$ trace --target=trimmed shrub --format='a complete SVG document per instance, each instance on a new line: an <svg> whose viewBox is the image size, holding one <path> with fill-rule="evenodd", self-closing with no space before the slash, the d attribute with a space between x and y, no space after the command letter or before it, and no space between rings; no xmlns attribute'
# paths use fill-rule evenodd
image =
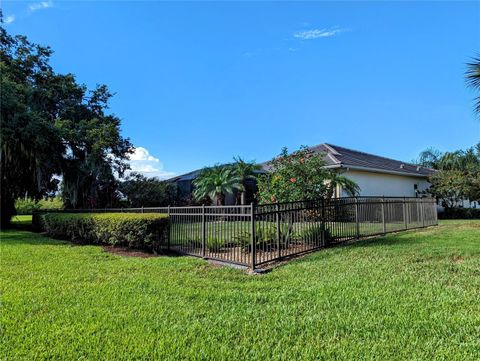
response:
<svg viewBox="0 0 480 361"><path fill-rule="evenodd" d="M15 208L18 215L29 215L35 212L45 210L58 210L64 208L63 203L60 197L55 197L53 198L34 200L29 198L27 199L17 199L15 203Z"/></svg>
<svg viewBox="0 0 480 361"><path fill-rule="evenodd" d="M443 212L439 212L438 217L440 219L480 219L480 209L474 208L446 208Z"/></svg>
<svg viewBox="0 0 480 361"><path fill-rule="evenodd" d="M164 214L151 213L35 213L33 219L34 228L38 230L43 230L50 236L67 240L95 244L108 244L116 246L124 246L137 249L144 249L152 251L157 251L168 242L168 231L169 223L168 216Z"/></svg>

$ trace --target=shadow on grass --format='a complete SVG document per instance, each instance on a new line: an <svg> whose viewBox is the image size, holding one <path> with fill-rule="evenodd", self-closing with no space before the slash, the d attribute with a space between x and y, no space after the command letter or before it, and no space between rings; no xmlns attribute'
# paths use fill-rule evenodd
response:
<svg viewBox="0 0 480 361"><path fill-rule="evenodd" d="M28 232L23 232L27 230L25 229L12 228L7 230L2 231L2 244L7 245L11 245L16 244L20 245L24 244L29 245L65 245L70 244L66 240L55 239L42 235L44 234L34 233L28 230ZM22 232L17 232L21 230Z"/></svg>
<svg viewBox="0 0 480 361"><path fill-rule="evenodd" d="M413 242L411 238L398 237L404 234L400 233L396 235L378 236L357 241L349 242L343 245L353 248L362 248L381 247L388 246L409 245Z"/></svg>
<svg viewBox="0 0 480 361"><path fill-rule="evenodd" d="M76 247L91 246L102 247L104 251L109 253L123 256L138 257L144 258L149 257L163 256L174 257L179 257L185 255L169 250L163 250L160 252L155 253L147 250L130 248L123 246L113 246L109 244L96 244L79 241L72 241L59 238L55 238L44 233L32 232L31 228L20 226L21 227L16 227L3 231L2 232L2 245L23 245L46 246L50 245Z"/></svg>
<svg viewBox="0 0 480 361"><path fill-rule="evenodd" d="M417 240L413 236L414 233L421 233L426 230L430 228L426 228L422 229L403 231L399 231L391 234L375 236L369 238L363 239L356 241L351 241L342 245L354 248L369 248L374 247L397 246L408 246Z"/></svg>
<svg viewBox="0 0 480 361"><path fill-rule="evenodd" d="M416 241L421 241L429 237L435 237L435 234L430 232L439 230L443 227L440 225L431 225L433 226L422 227L414 229L400 230L382 235L377 235L362 239L358 241L353 240L347 245L354 247L371 247L378 246L401 245L410 245Z"/></svg>

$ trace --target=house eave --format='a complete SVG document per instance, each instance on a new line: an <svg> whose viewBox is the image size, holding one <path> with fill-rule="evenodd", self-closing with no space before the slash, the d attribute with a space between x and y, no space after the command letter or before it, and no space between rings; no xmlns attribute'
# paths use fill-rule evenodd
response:
<svg viewBox="0 0 480 361"><path fill-rule="evenodd" d="M423 174L417 174L405 172L388 170L367 167L355 166L351 166L343 164L338 164L340 165L335 165L325 166L325 168L333 169L337 169L356 170L375 173L388 174L405 176L412 177L422 178L426 179L430 176L429 175Z"/></svg>

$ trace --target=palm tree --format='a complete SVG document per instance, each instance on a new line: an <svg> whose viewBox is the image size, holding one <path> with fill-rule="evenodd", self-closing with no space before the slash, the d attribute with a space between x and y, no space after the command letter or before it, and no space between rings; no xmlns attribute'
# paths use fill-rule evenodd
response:
<svg viewBox="0 0 480 361"><path fill-rule="evenodd" d="M480 91L480 57L476 57L478 58L473 58L472 62L467 64L466 79L469 86L478 91ZM475 110L480 116L480 96L479 96L475 98L476 103L475 106Z"/></svg>
<svg viewBox="0 0 480 361"><path fill-rule="evenodd" d="M353 181L335 172L332 172L330 177L327 180L327 186L326 199L332 198L337 187L341 186L344 191L350 196L357 196L360 191L359 186Z"/></svg>
<svg viewBox="0 0 480 361"><path fill-rule="evenodd" d="M238 156L239 157L234 157L234 161L233 168L236 174L239 179L240 187L238 188L241 193L240 200L241 198L240 204L245 205L246 203L246 181L250 179L255 181L256 175L255 171L261 169L260 165L253 162L245 162L242 158Z"/></svg>
<svg viewBox="0 0 480 361"><path fill-rule="evenodd" d="M195 189L193 193L194 197L198 200L208 197L213 201L215 199L217 205L224 205L225 199L225 195L233 193L235 189L240 189L241 185L238 177L232 166L217 165L216 166L205 168L196 179L194 182Z"/></svg>

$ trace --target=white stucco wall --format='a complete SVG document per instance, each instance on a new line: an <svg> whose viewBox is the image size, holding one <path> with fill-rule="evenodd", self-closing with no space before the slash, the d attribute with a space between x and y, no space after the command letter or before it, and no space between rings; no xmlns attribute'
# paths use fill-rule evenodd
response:
<svg viewBox="0 0 480 361"><path fill-rule="evenodd" d="M414 185L418 184L418 190L422 191L428 188L429 184L427 180L423 178L389 174L352 170L343 170L342 175L356 182L361 189L360 192L360 196L385 196L416 197ZM349 196L343 191L341 191L341 196Z"/></svg>

